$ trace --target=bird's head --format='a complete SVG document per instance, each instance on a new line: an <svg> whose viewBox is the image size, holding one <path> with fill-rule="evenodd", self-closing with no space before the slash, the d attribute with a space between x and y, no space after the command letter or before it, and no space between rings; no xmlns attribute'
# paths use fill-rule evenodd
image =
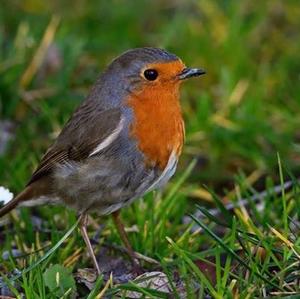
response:
<svg viewBox="0 0 300 299"><path fill-rule="evenodd" d="M177 56L159 48L137 48L128 51L116 58L110 65L107 70L107 74L115 78L120 78L117 80L113 79L116 85L118 81L131 92L137 93L148 89L153 92L157 91L159 93L172 89L177 90L181 82L189 78L203 75L206 72L202 69L196 68L188 68Z"/></svg>

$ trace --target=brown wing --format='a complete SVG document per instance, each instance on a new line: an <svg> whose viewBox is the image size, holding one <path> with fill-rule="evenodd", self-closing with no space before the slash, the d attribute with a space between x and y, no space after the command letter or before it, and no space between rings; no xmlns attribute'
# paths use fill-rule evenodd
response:
<svg viewBox="0 0 300 299"><path fill-rule="evenodd" d="M119 123L121 118L121 112L119 108L114 108L106 110L100 110L94 101L86 101L77 109L71 118L67 123L53 145L51 146L43 157L38 167L32 176L28 184L29 185L42 177L51 173L55 165L70 161L81 161L87 158L94 149L107 137L115 130Z"/></svg>

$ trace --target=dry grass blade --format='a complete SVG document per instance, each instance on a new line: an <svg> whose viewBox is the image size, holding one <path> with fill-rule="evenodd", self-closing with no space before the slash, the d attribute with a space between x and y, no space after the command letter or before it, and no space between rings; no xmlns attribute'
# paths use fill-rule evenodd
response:
<svg viewBox="0 0 300 299"><path fill-rule="evenodd" d="M59 24L60 20L61 19L57 16L53 16L51 19L49 24L45 32L41 42L32 59L29 65L23 74L20 81L20 85L22 89L25 89L30 83L33 77L42 63L48 49L53 40Z"/></svg>

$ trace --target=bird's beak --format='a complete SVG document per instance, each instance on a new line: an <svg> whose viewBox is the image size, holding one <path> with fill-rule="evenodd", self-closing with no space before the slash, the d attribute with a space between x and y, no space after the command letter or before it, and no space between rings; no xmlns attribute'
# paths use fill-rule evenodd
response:
<svg viewBox="0 0 300 299"><path fill-rule="evenodd" d="M206 73L203 69L193 68L184 68L181 73L178 74L179 81L180 80L182 80L187 79L193 77L197 77L205 74Z"/></svg>

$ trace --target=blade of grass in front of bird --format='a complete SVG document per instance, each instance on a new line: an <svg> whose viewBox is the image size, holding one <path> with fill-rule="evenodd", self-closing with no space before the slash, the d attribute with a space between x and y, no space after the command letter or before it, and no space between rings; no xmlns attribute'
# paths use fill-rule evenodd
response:
<svg viewBox="0 0 300 299"><path fill-rule="evenodd" d="M196 164L197 160L195 159L194 158L180 177L175 183L167 195L164 199L161 206L160 207L159 211L157 213L157 219L161 219L165 213L166 208L169 206L169 202L176 194L179 188L189 176L194 168Z"/></svg>
<svg viewBox="0 0 300 299"><path fill-rule="evenodd" d="M159 236L160 240L164 239L164 235L163 233L166 226L166 222L168 218L169 213L168 213L174 206L176 202L176 199L178 196L177 192L180 187L189 176L194 168L196 164L196 159L193 159L185 171L176 182L161 203L158 210L157 209L156 217L157 223L154 229L154 233Z"/></svg>
<svg viewBox="0 0 300 299"><path fill-rule="evenodd" d="M197 224L211 237L229 253L234 258L241 264L255 275L257 276L264 281L264 282L278 290L283 291L283 289L270 280L267 279L257 271L253 271L253 269L241 258L228 246L224 243L222 239L221 239L204 224L195 217L192 215L190 215Z"/></svg>
<svg viewBox="0 0 300 299"><path fill-rule="evenodd" d="M192 271L193 271L193 273L199 280L199 281L203 283L204 285L215 298L220 299L222 298L216 291L208 279L199 269L195 264L185 253L171 238L167 237L166 238L167 240L170 244L174 250L176 254L184 260Z"/></svg>

